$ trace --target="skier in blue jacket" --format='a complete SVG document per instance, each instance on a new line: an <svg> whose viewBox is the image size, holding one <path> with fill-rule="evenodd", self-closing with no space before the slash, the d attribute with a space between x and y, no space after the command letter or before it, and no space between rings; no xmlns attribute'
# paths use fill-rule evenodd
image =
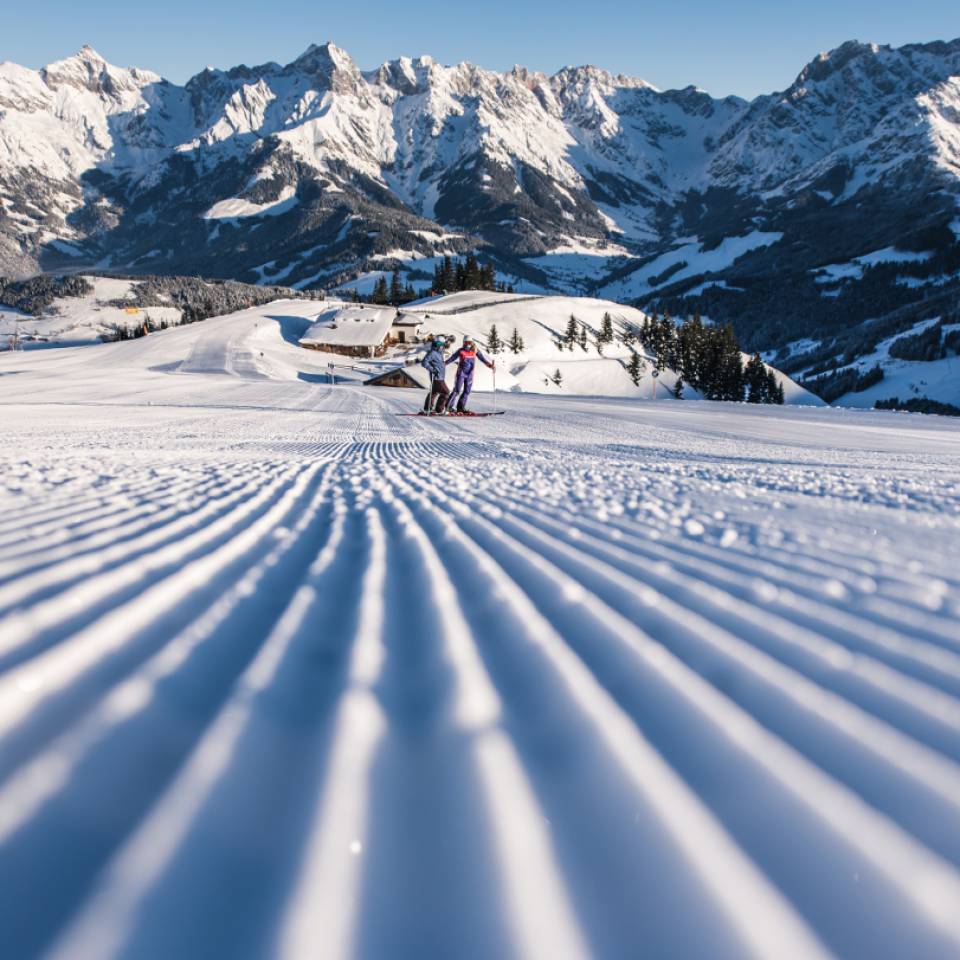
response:
<svg viewBox="0 0 960 960"><path fill-rule="evenodd" d="M431 378L431 387L424 404L423 413L430 413L432 404L434 414L441 414L445 412L445 405L450 392L445 380L445 361L443 352L446 346L446 341L440 337L436 337L432 342L429 350L421 362L423 367L427 370Z"/></svg>
<svg viewBox="0 0 960 960"><path fill-rule="evenodd" d="M455 385L447 403L447 413L452 412L455 405L459 414L467 413L466 409L472 388L476 360L478 359L490 369L494 369L494 363L490 361L480 352L471 336L467 335L464 339L463 346L452 354L446 361L447 364L457 361L458 365Z"/></svg>

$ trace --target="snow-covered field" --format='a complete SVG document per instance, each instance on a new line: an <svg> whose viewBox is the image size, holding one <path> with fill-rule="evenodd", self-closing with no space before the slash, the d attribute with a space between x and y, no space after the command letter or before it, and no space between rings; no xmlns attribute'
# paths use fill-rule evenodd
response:
<svg viewBox="0 0 960 960"><path fill-rule="evenodd" d="M291 346L307 322L267 311L234 338L243 314L106 346L0 355L0 940L5 958L57 960L358 957L474 958L948 958L960 950L960 428L944 418L811 408L500 395L507 416L471 421L397 417L421 403L420 392L322 383L323 355Z"/></svg>
<svg viewBox="0 0 960 960"><path fill-rule="evenodd" d="M129 299L135 284L131 281L92 276L88 278L94 290L87 296L60 298L39 316L24 314L6 307L0 307L0 346L5 347L17 331L28 348L40 346L61 346L73 344L94 344L113 336L119 327L134 327L149 319L158 324L162 321L171 324L180 322L181 312L177 307L150 307L141 309L129 308L130 312L110 302Z"/></svg>

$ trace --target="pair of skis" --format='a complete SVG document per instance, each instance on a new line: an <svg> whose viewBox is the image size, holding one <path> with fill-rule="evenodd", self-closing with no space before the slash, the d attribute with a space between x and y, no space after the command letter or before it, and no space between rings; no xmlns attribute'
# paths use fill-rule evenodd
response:
<svg viewBox="0 0 960 960"><path fill-rule="evenodd" d="M480 412L453 412L445 414L430 413L423 411L404 413L397 414L401 416L438 417L436 416L475 418L476 417L486 417L491 416L502 415L506 412L502 411Z"/></svg>

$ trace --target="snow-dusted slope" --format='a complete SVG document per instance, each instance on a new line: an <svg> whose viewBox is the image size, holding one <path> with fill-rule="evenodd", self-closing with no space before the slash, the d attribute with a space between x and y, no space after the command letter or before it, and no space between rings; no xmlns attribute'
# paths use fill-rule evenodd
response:
<svg viewBox="0 0 960 960"><path fill-rule="evenodd" d="M422 394L321 382L291 364L293 321L250 311L118 344L0 356L0 882L0 940L10 957L277 960L395 956L565 958L661 957L942 959L960 953L960 584L956 570L959 434L951 420L851 411L507 395L507 416L468 422L395 417Z"/></svg>
<svg viewBox="0 0 960 960"><path fill-rule="evenodd" d="M25 348L97 343L115 336L119 328L135 326L145 322L175 324L181 321L181 310L172 306L156 306L140 309L116 305L131 297L137 282L99 277L90 277L91 293L81 297L65 297L57 299L38 316L26 314L0 306L0 345L6 346L11 337L18 333L22 344Z"/></svg>
<svg viewBox="0 0 960 960"><path fill-rule="evenodd" d="M835 368L826 377L827 382L834 376L853 374L860 378L867 378L879 368L883 377L870 385L851 389L834 400L838 405L857 408L871 408L879 401L888 401L893 398L905 402L915 399L926 399L960 408L960 340L960 322L944 322L939 316L916 324L905 331L879 340L873 348L850 362L848 358L839 358ZM938 349L931 349L928 359L898 355L897 344L908 338L920 336L928 333L938 345ZM816 383L816 377L810 377L811 382Z"/></svg>

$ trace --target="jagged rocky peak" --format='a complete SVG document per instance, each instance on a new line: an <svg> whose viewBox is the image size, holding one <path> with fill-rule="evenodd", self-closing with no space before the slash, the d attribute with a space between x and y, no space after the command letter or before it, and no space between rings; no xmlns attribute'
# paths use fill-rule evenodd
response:
<svg viewBox="0 0 960 960"><path fill-rule="evenodd" d="M578 66L567 66L558 71L551 79L554 85L560 87L584 87L590 85L596 85L608 87L619 87L656 89L653 85L640 78L617 74L592 65L582 65Z"/></svg>
<svg viewBox="0 0 960 960"><path fill-rule="evenodd" d="M289 65L293 69L300 72L318 74L330 74L339 70L355 72L357 68L348 53L335 45L330 40L322 44L312 44L298 57Z"/></svg>
<svg viewBox="0 0 960 960"><path fill-rule="evenodd" d="M89 44L84 44L75 56L75 59L96 64L106 65L107 61Z"/></svg>
<svg viewBox="0 0 960 960"><path fill-rule="evenodd" d="M78 53L65 59L53 62L42 68L41 73L48 85L53 86L63 83L91 88L95 80L108 66L107 62L91 45L84 45Z"/></svg>
<svg viewBox="0 0 960 960"><path fill-rule="evenodd" d="M741 109L746 106L746 101L736 97L728 97L721 101L716 100L707 92L693 85L689 85L684 88L664 91L661 95L664 99L676 104L689 115L705 118L712 117L719 106L725 106L730 109Z"/></svg>
<svg viewBox="0 0 960 960"><path fill-rule="evenodd" d="M115 94L123 90L133 89L161 81L161 77L153 72L136 68L122 68L112 65L89 44L85 44L74 56L54 62L42 68L41 75L45 83L53 88L63 85L73 86L78 89L85 88L95 93Z"/></svg>
<svg viewBox="0 0 960 960"><path fill-rule="evenodd" d="M397 59L386 61L376 69L364 74L365 79L371 83L392 88L402 94L409 95L425 89L431 69L436 65L432 58L424 56L413 58L402 56Z"/></svg>
<svg viewBox="0 0 960 960"><path fill-rule="evenodd" d="M890 51L890 47L882 47L876 44L868 44L855 40L851 40L828 52L822 52L805 66L798 76L795 82L795 86L811 82L821 82L840 71L850 63L860 57L875 55L882 50Z"/></svg>
<svg viewBox="0 0 960 960"><path fill-rule="evenodd" d="M328 40L322 44L312 44L295 60L284 69L284 73L310 77L315 85L321 89L329 89L336 93L357 95L361 93L366 82L349 54Z"/></svg>
<svg viewBox="0 0 960 960"><path fill-rule="evenodd" d="M522 65L515 65L510 71L508 75L532 91L541 88L549 83L549 77L544 73L538 71L534 71Z"/></svg>

